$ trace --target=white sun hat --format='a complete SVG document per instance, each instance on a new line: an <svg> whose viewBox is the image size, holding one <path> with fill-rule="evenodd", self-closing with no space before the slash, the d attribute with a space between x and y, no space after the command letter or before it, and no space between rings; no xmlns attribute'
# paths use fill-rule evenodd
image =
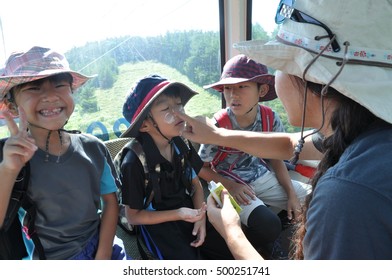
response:
<svg viewBox="0 0 392 280"><path fill-rule="evenodd" d="M346 96L364 106L377 116L392 124L392 19L392 1L384 0L363 0L359 1L349 0L344 1L322 0L282 0L279 5L276 18L277 23L282 22L275 40L267 43L255 40L237 43L233 47L248 56L270 67L302 78L304 71L317 54L330 42L333 42L310 67L306 73L305 80L321 84L328 84L336 76L345 57L346 63L341 72L333 82L331 86ZM335 34L335 40L331 40Z"/></svg>

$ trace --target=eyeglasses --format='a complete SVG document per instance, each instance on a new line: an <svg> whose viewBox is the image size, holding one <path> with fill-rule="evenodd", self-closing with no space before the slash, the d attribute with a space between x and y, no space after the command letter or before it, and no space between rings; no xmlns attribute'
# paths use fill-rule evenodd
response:
<svg viewBox="0 0 392 280"><path fill-rule="evenodd" d="M328 37L332 40L331 45L334 52L340 52L340 47L337 41L334 37L335 36L332 32L326 25L312 17L303 12L293 8L294 0L281 0L278 6L277 12L275 18L275 22L278 24L282 23L286 18L290 19L296 22L305 23L316 25L321 27L328 33Z"/></svg>

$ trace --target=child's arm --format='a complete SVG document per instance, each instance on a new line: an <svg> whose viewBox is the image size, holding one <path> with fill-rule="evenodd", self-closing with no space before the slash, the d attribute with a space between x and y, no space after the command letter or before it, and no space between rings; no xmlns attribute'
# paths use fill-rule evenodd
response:
<svg viewBox="0 0 392 280"><path fill-rule="evenodd" d="M204 191L199 178L200 177L196 176L192 179L192 185L194 189L194 193L192 197L193 205L194 203L194 208L197 209L204 207Z"/></svg>
<svg viewBox="0 0 392 280"><path fill-rule="evenodd" d="M200 220L194 223L194 227L192 233L196 238L191 244L191 246L196 247L197 247L201 246L204 242L206 234L206 218L205 214L206 208L206 204L204 200L204 191L199 178L200 177L196 176L192 179L192 184L195 191L192 197L193 204L195 209L201 209L202 212L204 217Z"/></svg>
<svg viewBox="0 0 392 280"><path fill-rule="evenodd" d="M291 220L293 218L297 218L299 214L300 208L300 203L298 199L295 191L293 187L291 179L286 166L282 160L270 160L270 161L272 168L276 175L277 179L284 189L286 193L288 198L287 205L288 218ZM292 216L294 213L294 217Z"/></svg>
<svg viewBox="0 0 392 280"><path fill-rule="evenodd" d="M111 259L113 243L117 225L118 213L119 209L118 204L117 197L115 193L110 193L108 194L102 195L103 207L101 221L98 249L95 258L98 260Z"/></svg>
<svg viewBox="0 0 392 280"><path fill-rule="evenodd" d="M2 227L8 206L10 197L15 180L18 174L27 161L31 159L37 149L35 142L28 134L27 129L27 120L24 112L22 108L19 109L19 128L9 112L1 112L7 124L11 136L5 142L2 152L3 159L0 164L0 228Z"/></svg>
<svg viewBox="0 0 392 280"><path fill-rule="evenodd" d="M157 224L166 222L182 220L187 222L194 223L202 219L204 216L205 209L194 209L183 207L177 209L169 210L157 211L153 211L141 209L133 209L128 206L126 208L126 215L127 219L130 224L138 225L142 225Z"/></svg>
<svg viewBox="0 0 392 280"><path fill-rule="evenodd" d="M255 194L252 188L247 185L242 184L238 183L219 174L210 168L208 163L206 163L202 168L199 173L200 178L204 179L208 182L212 181L217 182L221 182L229 192L232 196L239 204L246 205L250 203L250 199L248 198L255 199Z"/></svg>

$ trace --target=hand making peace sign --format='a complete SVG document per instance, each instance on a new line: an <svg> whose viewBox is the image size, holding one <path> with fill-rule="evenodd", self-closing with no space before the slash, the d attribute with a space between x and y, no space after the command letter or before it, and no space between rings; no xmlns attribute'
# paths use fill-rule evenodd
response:
<svg viewBox="0 0 392 280"><path fill-rule="evenodd" d="M7 139L3 148L3 166L10 170L19 171L24 166L26 162L30 160L37 149L37 147L35 144L35 140L28 134L27 127L27 120L25 112L20 106L18 109L19 113L19 128L10 112L4 111L0 112L3 116L10 132L10 137Z"/></svg>

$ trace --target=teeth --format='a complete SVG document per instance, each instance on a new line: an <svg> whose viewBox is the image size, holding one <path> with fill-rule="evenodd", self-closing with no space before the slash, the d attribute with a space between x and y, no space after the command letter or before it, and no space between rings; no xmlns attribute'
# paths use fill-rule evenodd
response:
<svg viewBox="0 0 392 280"><path fill-rule="evenodd" d="M45 116L51 116L57 114L61 112L61 108L56 108L58 109L48 110L41 110L40 113L41 114Z"/></svg>

